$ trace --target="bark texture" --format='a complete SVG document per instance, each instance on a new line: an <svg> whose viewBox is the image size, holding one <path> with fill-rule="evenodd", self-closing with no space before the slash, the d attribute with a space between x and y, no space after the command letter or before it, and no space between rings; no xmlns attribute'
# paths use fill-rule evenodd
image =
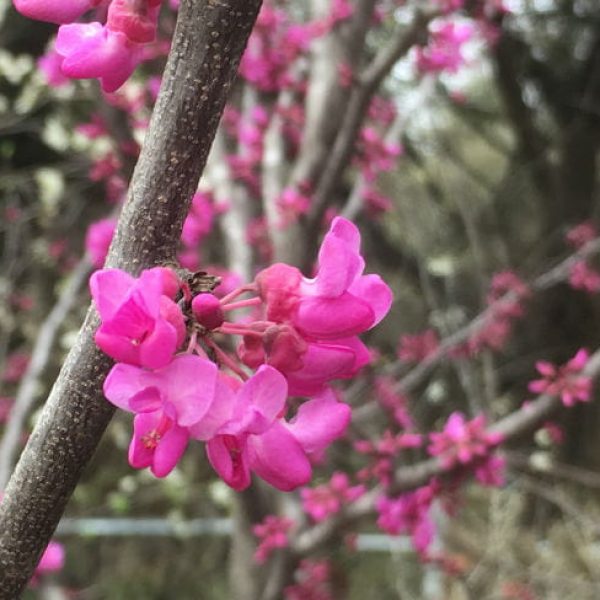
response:
<svg viewBox="0 0 600 600"><path fill-rule="evenodd" d="M241 56L261 4L261 0L183 0L162 87L107 262L107 266L119 267L135 274L147 267L171 261L174 257L183 222L203 168ZM112 362L96 348L92 338L99 321L96 312L90 309L74 346L70 352L5 492L0 509L0 600L17 598L25 587L62 514L83 470L96 448L115 410L102 396L102 384Z"/></svg>

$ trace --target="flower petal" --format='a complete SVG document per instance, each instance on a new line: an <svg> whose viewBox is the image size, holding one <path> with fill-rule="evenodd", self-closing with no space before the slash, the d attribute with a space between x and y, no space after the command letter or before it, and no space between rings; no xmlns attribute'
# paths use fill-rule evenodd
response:
<svg viewBox="0 0 600 600"><path fill-rule="evenodd" d="M248 440L248 448L249 464L256 474L274 487L283 491L290 491L309 482L312 475L312 469L310 463L298 441L294 437L281 423L275 423L263 435L250 436Z"/></svg>
<svg viewBox="0 0 600 600"><path fill-rule="evenodd" d="M296 416L287 426L289 430L299 442L307 454L317 454L323 450L332 442L344 434L351 418L351 410L349 406L337 400L334 393L329 389L318 396L300 406Z"/></svg>

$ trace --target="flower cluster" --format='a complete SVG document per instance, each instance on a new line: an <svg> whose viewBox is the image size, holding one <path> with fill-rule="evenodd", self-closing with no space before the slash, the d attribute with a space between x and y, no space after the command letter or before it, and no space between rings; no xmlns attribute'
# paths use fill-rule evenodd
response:
<svg viewBox="0 0 600 600"><path fill-rule="evenodd" d="M421 362L436 352L439 346L439 338L436 332L430 328L421 333L412 335L403 335L400 340L397 352L398 358L403 361L410 362Z"/></svg>
<svg viewBox="0 0 600 600"><path fill-rule="evenodd" d="M301 490L301 495L305 512L316 522L324 520L330 515L338 513L345 504L352 502L359 498L366 490L364 485L350 486L348 477L345 473L339 472L335 472L328 483L312 488L305 488Z"/></svg>
<svg viewBox="0 0 600 600"><path fill-rule="evenodd" d="M330 562L326 559L314 560L304 559L300 563L295 575L296 583L285 588L284 592L285 600L333 600L334 597L331 591L332 568Z"/></svg>
<svg viewBox="0 0 600 600"><path fill-rule="evenodd" d="M504 482L505 462L503 458L493 454L493 449L502 442L502 435L486 430L486 420L484 416L480 415L469 421L460 412L454 412L449 417L442 432L429 434L431 442L428 449L430 455L439 457L444 469L451 469L458 464L473 467L475 476L482 485L499 486Z"/></svg>
<svg viewBox="0 0 600 600"><path fill-rule="evenodd" d="M482 327L477 329L468 340L464 349L458 349L458 355L462 350L468 355L475 355L485 348L500 350L504 347L512 334L514 321L524 316L525 310L522 303L530 295L530 291L526 284L512 271L501 271L493 275L486 299L489 309L489 315Z"/></svg>
<svg viewBox="0 0 600 600"><path fill-rule="evenodd" d="M592 388L592 379L582 373L589 359L589 353L584 349L580 349L565 365L558 367L548 361L537 361L536 368L542 378L529 382L528 390L537 394L546 394L560 397L564 406L571 407L578 401L585 402L590 400Z"/></svg>
<svg viewBox="0 0 600 600"><path fill-rule="evenodd" d="M395 498L389 498L385 496L380 497L376 505L379 516L377 524L382 530L391 535L407 534L411 536L414 548L423 555L433 540L435 529L434 523L430 516L430 508L436 494L436 489L434 485L428 485Z"/></svg>
<svg viewBox="0 0 600 600"><path fill-rule="evenodd" d="M143 46L155 41L160 0L14 0L15 8L24 15L33 19L60 24L55 45L55 51L45 63L45 70L53 73L53 80L60 84L61 80L57 72L59 67L63 75L72 78L99 78L104 92L114 92L127 80L143 57ZM75 23L83 14L108 5L107 19L104 25L98 22Z"/></svg>
<svg viewBox="0 0 600 600"><path fill-rule="evenodd" d="M439 73L443 71L455 74L465 62L462 50L465 43L473 37L473 28L469 25L460 25L451 21L443 23L435 23L432 27L430 40L428 45L417 49L416 59L418 70L423 73Z"/></svg>
<svg viewBox="0 0 600 600"><path fill-rule="evenodd" d="M253 526L252 530L254 534L260 541L254 556L255 560L261 564L265 562L273 551L278 548L285 548L288 544L288 533L294 525L294 521L285 517L280 517L273 515L269 515L260 523Z"/></svg>
<svg viewBox="0 0 600 600"><path fill-rule="evenodd" d="M356 335L375 325L388 312L392 297L388 287L377 275L363 275L364 262L359 252L360 236L354 224L340 218L335 219L320 248L318 273L314 279L305 279L297 269L280 263L258 273L254 282L219 298L211 293L217 281L199 273L183 283L172 269L158 267L143 271L138 279L117 269L97 270L90 279L90 289L102 321L94 336L98 347L117 361L104 382L104 394L113 405L134 414L134 431L129 450L129 463L136 468L149 467L157 477L167 476L182 456L190 439L206 442L207 457L224 482L239 491L249 486L251 471L278 489L289 491L307 483L312 475L311 461L318 460L332 441L343 434L350 420L350 408L339 400L328 384L334 379L352 377L369 359L369 354ZM243 336L236 357L229 354L218 342L226 335ZM226 321L226 314L241 308L254 308L256 315L241 322ZM310 398L302 403L287 404L288 394ZM240 294L255 292L254 298L239 301Z"/></svg>

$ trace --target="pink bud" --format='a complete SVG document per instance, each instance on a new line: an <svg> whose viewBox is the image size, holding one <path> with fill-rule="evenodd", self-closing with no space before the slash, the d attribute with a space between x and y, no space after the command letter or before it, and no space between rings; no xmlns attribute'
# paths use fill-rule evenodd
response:
<svg viewBox="0 0 600 600"><path fill-rule="evenodd" d="M222 325L224 321L224 317L219 300L216 296L206 293L195 296L192 302L192 311L197 321L208 330L212 330Z"/></svg>

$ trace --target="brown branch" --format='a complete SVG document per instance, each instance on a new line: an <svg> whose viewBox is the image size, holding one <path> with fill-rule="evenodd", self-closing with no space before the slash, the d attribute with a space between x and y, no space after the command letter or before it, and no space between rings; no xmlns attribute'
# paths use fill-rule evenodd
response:
<svg viewBox="0 0 600 600"><path fill-rule="evenodd" d="M123 268L133 273L173 258L191 196L195 190L243 50L261 4L260 0L183 0L161 90L110 252L106 265ZM66 504L115 410L102 396L101 385L112 362L96 348L92 336L98 322L96 312L91 309L49 397L43 412L8 485L0 507L0 600L16 599L27 583L64 510Z"/></svg>
<svg viewBox="0 0 600 600"><path fill-rule="evenodd" d="M383 48L375 57L359 77L357 84L353 91L341 126L328 161L322 175L315 192L312 209L307 219L311 225L319 223L324 215L335 188L352 155L356 138L372 97L385 77L400 58L407 54L410 49L423 35L430 21L435 17L437 13L425 13L417 11L410 27L399 33L390 45Z"/></svg>

